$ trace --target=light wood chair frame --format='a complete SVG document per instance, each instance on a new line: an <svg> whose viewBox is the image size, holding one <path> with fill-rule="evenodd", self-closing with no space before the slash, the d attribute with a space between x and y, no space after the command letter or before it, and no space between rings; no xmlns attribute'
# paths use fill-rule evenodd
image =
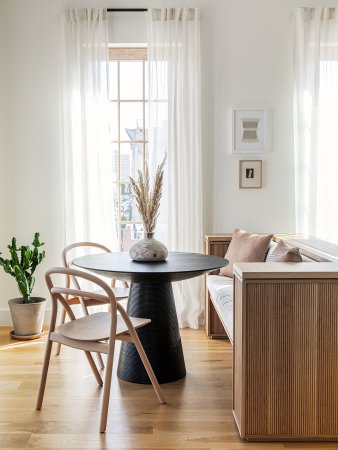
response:
<svg viewBox="0 0 338 450"><path fill-rule="evenodd" d="M134 344L143 363L154 389L160 403L165 404L166 402L161 388L158 382L132 322L134 318L130 318L121 304L117 302L111 287L102 280L95 276L88 273L73 269L61 267L56 267L48 270L45 275L47 285L51 295L52 305L52 312L45 354L36 406L37 411L41 409L43 401L49 365L53 342L79 349L84 351L97 382L101 387L103 384L103 397L101 410L100 429L101 433L105 432L107 423L114 354L115 344L116 339L130 342ZM66 299L70 295L85 297L91 297L99 301L105 301L107 297L110 302L110 312L105 313L110 321L110 330L109 337L99 341L87 340L85 335L80 339L72 339L63 335L56 330L56 323L59 303L65 309L70 319L75 324L77 320L71 308ZM54 274L59 274L83 279L92 282L101 288L106 293L103 295L62 286L54 285L52 278ZM107 354L107 360L104 386L100 373L99 373L92 357L91 352L95 352ZM119 312L125 325L125 330L117 335L117 312Z"/></svg>
<svg viewBox="0 0 338 450"><path fill-rule="evenodd" d="M104 252L111 253L111 250L107 247L99 243L87 241L77 242L65 247L62 252L62 262L65 267L71 268L72 264L72 259L68 259L68 255L71 250L81 247L87 247L96 248ZM79 297L81 298L67 296L66 301L70 305L80 304L84 315L89 315L88 306L96 306L103 303L109 304L109 299L99 302L92 297L92 295L88 298ZM128 298L129 291L125 292L127 288L129 288L127 281L122 282L125 289L120 292L116 288L116 280L112 278L111 283L116 299L121 300ZM71 286L71 280L77 289L82 290L75 277L67 276L66 279L66 285L69 289ZM61 312L60 323L61 325L65 323L67 312L64 307ZM98 352L97 357L100 370L104 368L104 364L101 356ZM56 347L56 355L59 355L61 351L61 345L59 342Z"/></svg>

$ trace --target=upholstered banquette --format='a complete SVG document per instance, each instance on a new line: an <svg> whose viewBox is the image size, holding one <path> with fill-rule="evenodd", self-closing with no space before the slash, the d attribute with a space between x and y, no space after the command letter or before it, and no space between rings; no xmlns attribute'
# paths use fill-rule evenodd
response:
<svg viewBox="0 0 338 450"><path fill-rule="evenodd" d="M228 338L233 344L233 306L234 302L233 295L234 290L233 286L232 265L230 269L223 270L224 275L221 274L222 270L210 274L206 276L206 331L207 335L213 338ZM232 239L233 233L229 234L205 235L205 253L224 257L228 250ZM288 236L274 235L264 235L269 237L268 239L269 243L265 252L262 261L273 261L273 254L276 249L278 242L285 240L287 245L291 251L295 250L294 241ZM298 257L292 262L330 261L330 259L319 252L311 251L300 248ZM240 262L251 262L245 259ZM252 262L259 261L255 258Z"/></svg>
<svg viewBox="0 0 338 450"><path fill-rule="evenodd" d="M338 366L337 362L338 348L338 246L330 246L335 254L325 255L320 251L303 248L301 261L298 251L292 250L293 257L297 256L299 262L284 262L281 256L290 250L285 249L279 254L275 242L269 244L266 255L254 255L253 259L262 258L259 262L252 261L250 254L245 253L245 243L236 254L233 248L226 249L232 241L232 235L208 235L205 240L207 253L232 258L233 278L214 273L207 277L206 329L210 337L228 336L233 346L233 376L232 380L233 400L233 415L241 437L248 440L265 441L305 440L310 441L338 440ZM288 245L295 245L286 238Z"/></svg>

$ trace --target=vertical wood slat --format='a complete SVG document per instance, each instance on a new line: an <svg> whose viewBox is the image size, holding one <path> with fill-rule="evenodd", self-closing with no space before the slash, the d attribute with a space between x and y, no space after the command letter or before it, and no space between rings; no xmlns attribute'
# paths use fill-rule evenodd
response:
<svg viewBox="0 0 338 450"><path fill-rule="evenodd" d="M338 283L326 280L291 281L271 280L262 283L257 280L239 280L236 275L235 290L235 340L234 363L234 413L242 437L249 439L264 440L279 439L283 440L338 439Z"/></svg>
<svg viewBox="0 0 338 450"><path fill-rule="evenodd" d="M233 389L234 393L233 398L233 414L241 436L242 436L242 425L244 422L242 415L243 409L242 410L243 396L245 393L245 385L244 387L245 380L244 376L246 368L244 357L245 353L245 348L243 348L243 339L242 327L245 327L245 317L243 314L242 306L245 301L243 297L245 294L245 289L242 289L242 285L236 276L234 279L234 297L236 300L234 303L234 341L237 344L233 346Z"/></svg>

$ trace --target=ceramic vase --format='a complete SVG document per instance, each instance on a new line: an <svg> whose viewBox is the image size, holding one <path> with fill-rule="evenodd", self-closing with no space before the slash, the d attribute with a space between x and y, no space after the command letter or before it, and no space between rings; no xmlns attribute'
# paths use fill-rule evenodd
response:
<svg viewBox="0 0 338 450"><path fill-rule="evenodd" d="M147 233L145 238L138 241L133 245L129 251L129 254L132 260L136 261L149 262L164 261L168 255L168 251L165 245L159 241L153 238L153 233Z"/></svg>

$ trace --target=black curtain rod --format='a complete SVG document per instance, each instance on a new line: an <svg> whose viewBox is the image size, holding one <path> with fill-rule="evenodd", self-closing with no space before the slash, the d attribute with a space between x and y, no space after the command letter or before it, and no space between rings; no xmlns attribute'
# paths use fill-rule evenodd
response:
<svg viewBox="0 0 338 450"><path fill-rule="evenodd" d="M123 8L119 9L121 8L114 9L116 8L108 8L107 11L110 12L145 12L149 10L146 8L133 8L129 9Z"/></svg>

